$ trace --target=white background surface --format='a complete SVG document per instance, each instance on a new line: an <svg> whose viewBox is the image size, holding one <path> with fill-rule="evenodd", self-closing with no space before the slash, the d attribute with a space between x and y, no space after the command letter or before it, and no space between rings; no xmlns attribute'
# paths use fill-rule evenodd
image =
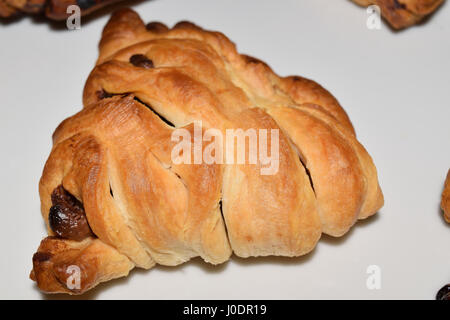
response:
<svg viewBox="0 0 450 320"><path fill-rule="evenodd" d="M280 258L234 259L222 266L212 267L196 259L179 267L157 267L148 271L133 271L128 278L109 282L88 293L84 298L163 299L197 298L268 299L338 298L375 299L410 298L433 299L438 289L450 281L450 227L444 223L439 205L444 179L450 164L450 4L446 4L424 25L394 34L384 23L379 31L367 30L366 25L367 11L347 1L313 0L192 1L153 0L133 6L145 21L158 20L171 25L180 20L191 20L206 28L220 30L237 43L239 51L263 59L280 75L298 74L316 80L330 90L344 106L355 126L359 139L373 156L385 196L385 206L376 216L356 226L342 239L322 238L313 254L297 259ZM28 18L0 27L0 147L1 198L0 267L0 299L46 298L28 278L31 267L31 258L45 234L39 206L38 183L44 163L51 149L51 133L62 120L80 110L83 85L97 57L97 44L109 13L87 21L82 19L82 29L78 31L53 28L46 22ZM382 290L368 290L366 268L373 264L380 266L382 273Z"/></svg>

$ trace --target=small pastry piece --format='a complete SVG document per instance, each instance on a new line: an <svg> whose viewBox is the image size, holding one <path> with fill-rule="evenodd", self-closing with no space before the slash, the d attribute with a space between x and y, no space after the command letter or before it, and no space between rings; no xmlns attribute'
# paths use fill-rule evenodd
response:
<svg viewBox="0 0 450 320"><path fill-rule="evenodd" d="M380 7L382 17L395 29L403 29L418 23L431 14L445 1L443 0L351 0L354 2L362 6L367 7L371 5L376 5Z"/></svg>
<svg viewBox="0 0 450 320"><path fill-rule="evenodd" d="M441 207L444 212L444 217L447 222L450 223L450 171L449 169L446 179L443 194L442 193Z"/></svg>
<svg viewBox="0 0 450 320"><path fill-rule="evenodd" d="M157 264L175 266L198 256L208 263L217 264L227 261L232 253L242 257L275 255L291 257L303 255L313 250L322 233L341 237L360 219L364 219L376 213L383 206L383 197L378 181L376 168L369 154L358 141L348 116L333 96L316 82L296 76L279 78L263 61L238 53L233 43L221 33L208 31L188 22L178 23L171 29L160 23L145 24L133 10L123 9L114 14L103 31L98 60L86 83L83 97L84 109L61 123L53 135L53 147L40 181L41 210L50 235L60 235L58 239L44 240L35 257L32 277L45 292L81 293L102 281L126 275L133 266L148 269ZM193 138L197 121L202 123L202 134L212 128L224 136L228 129L276 131L279 137L267 139L267 150L278 151L276 172L269 175L260 174L264 164L260 158L240 164L208 162L180 163L174 160L172 153L177 144L171 136L181 128ZM86 284L76 291L64 284L67 265L79 265ZM238 154L225 144L222 153ZM204 143L199 151L203 154L210 144ZM244 159L249 159L249 148L245 148Z"/></svg>

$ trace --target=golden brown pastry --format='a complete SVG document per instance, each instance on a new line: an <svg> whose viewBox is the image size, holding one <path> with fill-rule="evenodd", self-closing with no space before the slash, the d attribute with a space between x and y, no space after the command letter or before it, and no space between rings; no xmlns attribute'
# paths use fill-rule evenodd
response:
<svg viewBox="0 0 450 320"><path fill-rule="evenodd" d="M378 5L380 8L382 17L395 29L403 29L418 23L431 14L445 1L443 0L351 0L354 2L362 6L367 7L371 5Z"/></svg>
<svg viewBox="0 0 450 320"><path fill-rule="evenodd" d="M68 6L73 5L78 5L81 9L82 15L87 15L103 7L122 0L0 0L0 18L7 18L15 16L21 13L36 14L45 14L46 17L53 20L63 20L67 19L69 15L66 11ZM353 2L366 7L374 4L380 7L382 15L394 29L403 29L419 22L432 13L445 1L443 0L352 0Z"/></svg>
<svg viewBox="0 0 450 320"><path fill-rule="evenodd" d="M16 16L21 13L34 14L45 14L46 17L53 20L65 20L73 13L67 14L67 8L72 5L77 5L81 10L81 15L87 15L103 7L124 0L0 0L0 18L8 18Z"/></svg>
<svg viewBox="0 0 450 320"><path fill-rule="evenodd" d="M449 169L446 179L443 194L442 193L441 207L444 212L444 217L447 222L450 223L450 171Z"/></svg>
<svg viewBox="0 0 450 320"><path fill-rule="evenodd" d="M237 53L235 45L221 33L207 31L189 22L181 22L170 29L157 21L146 25L133 10L123 9L114 14L103 31L98 60L85 85L83 110L62 122L53 135L53 147L40 182L41 209L51 237L44 239L33 259L32 277L44 292L82 293L100 282L126 275L134 267L149 269L156 264L175 266L197 256L212 264L227 262L232 253L242 257L275 255L292 257L303 255L313 250L322 232L334 236L344 235L357 220L369 217L383 205L383 197L371 157L357 140L350 120L335 98L317 83L297 76L283 78L278 76L263 62ZM259 170L265 165L258 159L257 164L175 163L170 154L176 144L170 137L179 127L194 133L196 121L202 121L203 130L214 128L222 132L228 129L279 129L279 169L274 175L262 175ZM82 275L81 288L73 290L64 285L68 274L63 270L71 265L81 265ZM268 150L276 142L270 138Z"/></svg>

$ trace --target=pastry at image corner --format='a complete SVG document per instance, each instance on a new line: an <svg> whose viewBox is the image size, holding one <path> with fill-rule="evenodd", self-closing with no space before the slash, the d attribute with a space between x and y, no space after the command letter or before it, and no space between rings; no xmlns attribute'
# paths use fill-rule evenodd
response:
<svg viewBox="0 0 450 320"><path fill-rule="evenodd" d="M367 7L371 5L377 5L380 9L382 17L388 22L391 27L398 30L407 28L421 22L428 17L440 7L444 2L444 0L351 0L354 2L364 7Z"/></svg>
<svg viewBox="0 0 450 320"><path fill-rule="evenodd" d="M314 81L297 76L279 77L263 61L238 53L234 44L220 32L208 31L190 22L181 22L170 28L159 22L145 24L132 9L122 9L113 14L103 31L97 63L86 82L83 97L83 110L63 121L53 134L53 148L44 168L39 187L42 215L48 228L48 237L43 240L34 256L31 277L43 292L80 294L105 281L125 276L135 267L149 269L156 264L175 266L199 256L207 263L218 264L228 261L232 253L240 257L277 255L291 257L300 256L312 251L323 233L337 237L344 235L358 220L367 218L376 213L384 203L374 163L366 150L358 141L352 124L344 110L330 93ZM181 127L192 134L195 122L200 120L205 129L213 128L221 132L231 128L278 130L279 169L274 175L261 175L262 162L238 164L175 163L170 154L176 144L171 138L173 132ZM79 266L80 287L73 287L66 282L71 279L70 266ZM272 139L266 148L271 150Z"/></svg>

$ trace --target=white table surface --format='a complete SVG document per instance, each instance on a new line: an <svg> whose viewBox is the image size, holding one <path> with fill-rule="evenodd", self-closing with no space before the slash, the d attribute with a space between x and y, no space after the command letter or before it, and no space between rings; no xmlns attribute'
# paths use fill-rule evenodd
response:
<svg viewBox="0 0 450 320"><path fill-rule="evenodd" d="M385 206L375 217L358 224L342 239L323 238L313 253L298 259L278 258L234 259L223 265L213 268L197 259L178 267L157 267L148 271L133 271L129 277L100 286L83 297L95 299L279 299L351 299L433 299L438 289L450 281L450 228L443 220L439 205L444 179L450 164L450 4L445 4L427 24L396 33L383 24L381 30L369 30L366 26L367 12L348 1L315 0L189 1L155 0L139 3L134 6L145 21L158 20L171 25L180 20L191 20L206 28L220 30L237 43L239 51L263 59L280 75L297 74L316 80L331 91L345 108L354 124L359 138L374 158L385 197ZM31 267L31 258L45 232L39 206L38 181L51 147L51 133L62 120L80 110L83 85L97 57L97 44L109 14L103 14L96 19L82 20L81 30L71 31L51 27L47 22L26 18L14 23L0 25L0 150L2 222L0 236L0 299L46 299L28 277ZM381 290L369 290L366 286L368 265L378 265L381 269Z"/></svg>

